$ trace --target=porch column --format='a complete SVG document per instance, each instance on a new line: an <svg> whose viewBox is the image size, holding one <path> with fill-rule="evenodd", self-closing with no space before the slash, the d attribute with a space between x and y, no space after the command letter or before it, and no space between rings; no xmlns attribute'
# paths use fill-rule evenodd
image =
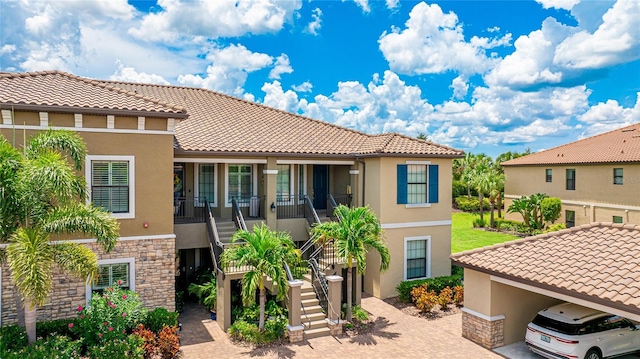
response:
<svg viewBox="0 0 640 359"><path fill-rule="evenodd" d="M288 300L287 305L289 313L289 323L287 327L290 342L298 342L303 340L303 334L304 328L301 324L301 289L303 282L299 280L288 281L289 287Z"/></svg>
<svg viewBox="0 0 640 359"><path fill-rule="evenodd" d="M267 159L266 169L263 171L265 191L265 217L266 223L272 230L277 231L277 183L276 183L278 171L276 161L278 160L272 156Z"/></svg>
<svg viewBox="0 0 640 359"><path fill-rule="evenodd" d="M226 276L219 271L217 271L216 281L217 293L217 300L216 304L217 310L217 315L216 320L219 326L226 332L231 324L231 281L229 277L230 276Z"/></svg>
<svg viewBox="0 0 640 359"><path fill-rule="evenodd" d="M360 182L361 174L359 167L361 166L356 162L349 171L350 179L351 193L346 193L352 195L351 206L353 207L357 207L361 206L361 195L360 193L361 189Z"/></svg>
<svg viewBox="0 0 640 359"><path fill-rule="evenodd" d="M328 301L327 320L331 335L336 336L342 334L342 320L340 319L342 298L342 285L343 277L335 275L333 276L327 276L326 279L328 283Z"/></svg>

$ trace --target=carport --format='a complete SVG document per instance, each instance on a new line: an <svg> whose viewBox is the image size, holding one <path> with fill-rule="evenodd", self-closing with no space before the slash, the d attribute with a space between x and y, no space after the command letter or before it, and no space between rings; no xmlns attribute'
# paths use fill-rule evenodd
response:
<svg viewBox="0 0 640 359"><path fill-rule="evenodd" d="M465 297L462 320L462 336L487 348L492 349L524 340L527 325L539 310L561 302L569 302L640 321L640 226L627 224L594 223L590 224L460 253L451 256L453 263L464 268Z"/></svg>

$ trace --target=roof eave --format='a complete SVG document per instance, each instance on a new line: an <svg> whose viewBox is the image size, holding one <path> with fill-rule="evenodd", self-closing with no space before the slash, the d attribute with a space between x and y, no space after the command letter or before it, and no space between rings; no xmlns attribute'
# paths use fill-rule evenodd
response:
<svg viewBox="0 0 640 359"><path fill-rule="evenodd" d="M90 114L118 115L123 116L138 116L164 118L172 118L182 120L186 119L189 115L185 112L178 112L174 113L170 112L160 112L140 110L133 110L104 108L82 107L51 105L42 105L14 103L0 103L0 109L24 110L42 112L60 112L67 113Z"/></svg>

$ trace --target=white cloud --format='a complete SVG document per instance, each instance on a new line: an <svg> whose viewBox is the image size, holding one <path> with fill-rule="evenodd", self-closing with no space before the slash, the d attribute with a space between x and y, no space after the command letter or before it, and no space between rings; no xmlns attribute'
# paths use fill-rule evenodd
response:
<svg viewBox="0 0 640 359"><path fill-rule="evenodd" d="M293 69L290 65L289 57L284 53L277 57L275 61L274 68L270 71L269 76L270 79L280 79L280 74L292 73Z"/></svg>
<svg viewBox="0 0 640 359"><path fill-rule="evenodd" d="M399 0L386 0L386 5L388 9L394 9L398 6Z"/></svg>
<svg viewBox="0 0 640 359"><path fill-rule="evenodd" d="M313 86L310 81L306 81L299 85L293 85L292 88L294 91L299 92L311 92L313 88Z"/></svg>
<svg viewBox="0 0 640 359"><path fill-rule="evenodd" d="M322 16L323 14L320 8L316 8L312 11L312 15L313 20L307 25L306 30L309 33L313 35L318 35L318 30L321 28L322 24Z"/></svg>
<svg viewBox="0 0 640 359"><path fill-rule="evenodd" d="M640 59L640 1L634 0L619 0L602 16L603 22L593 34L585 30L574 33L557 46L553 62L558 65L571 69L596 69Z"/></svg>
<svg viewBox="0 0 640 359"><path fill-rule="evenodd" d="M15 45L11 44L4 44L0 49L0 54L10 54L16 51L17 47Z"/></svg>
<svg viewBox="0 0 640 359"><path fill-rule="evenodd" d="M171 84L161 76L156 74L148 74L144 72L138 72L132 67L127 67L122 64L118 59L117 61L117 70L114 74L109 77L110 80L115 81L129 82L148 83L164 85L168 85Z"/></svg>
<svg viewBox="0 0 640 359"><path fill-rule="evenodd" d="M273 57L263 53L252 52L242 45L231 45L225 48L214 48L208 53L207 58L211 63L207 68L205 78L198 74L186 74L178 76L178 82L185 85L190 86L201 87L222 92L236 96L243 96L244 92L243 87L249 73L268 67L273 63Z"/></svg>
<svg viewBox="0 0 640 359"><path fill-rule="evenodd" d="M640 119L640 92L638 92L635 107L624 108L615 100L607 100L605 103L601 102L593 106L587 111L577 118L584 123L589 125L586 130L582 133L582 137L587 137L609 131L615 127L621 127L635 123Z"/></svg>
<svg viewBox="0 0 640 359"><path fill-rule="evenodd" d="M219 1L197 0L193 1L183 0L159 0L158 5L163 9L159 12L146 14L139 27L132 27L128 32L138 38L150 41L164 41L173 42L185 39L201 37L210 38L242 36L249 33L254 34L273 33L279 31L285 24L293 19L293 14L302 7L301 0L257 0Z"/></svg>
<svg viewBox="0 0 640 359"><path fill-rule="evenodd" d="M540 3L543 7L545 9L554 8L558 9L571 10L574 6L580 2L580 0L536 0L536 2Z"/></svg>
<svg viewBox="0 0 640 359"><path fill-rule="evenodd" d="M453 89L453 98L458 99L463 99L467 94L469 87L469 86L466 79L460 76L459 76L455 78L454 78L451 85L449 87Z"/></svg>
<svg viewBox="0 0 640 359"><path fill-rule="evenodd" d="M263 104L286 111L296 113L299 107L299 101L296 92L291 90L283 91L280 81L275 81L271 83L264 83L261 89L265 94Z"/></svg>
<svg viewBox="0 0 640 359"><path fill-rule="evenodd" d="M369 13L370 11L370 7L368 1L369 0L352 0L364 11L362 12ZM344 1L346 0L341 0Z"/></svg>
<svg viewBox="0 0 640 359"><path fill-rule="evenodd" d="M458 21L457 15L452 12L445 14L437 4L429 5L421 2L412 9L403 30L392 26L391 32L384 32L379 39L379 47L392 70L404 74L415 74L442 73L448 71L455 71L469 75L477 73L483 73L492 67L494 60L486 56L485 49L508 44L511 38L511 33L502 38L492 39L474 37L471 42L465 42L462 26Z"/></svg>

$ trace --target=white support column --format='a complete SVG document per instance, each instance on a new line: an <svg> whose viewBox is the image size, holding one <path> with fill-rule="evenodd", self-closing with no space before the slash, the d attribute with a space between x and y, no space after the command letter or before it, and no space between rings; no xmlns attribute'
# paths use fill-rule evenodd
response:
<svg viewBox="0 0 640 359"><path fill-rule="evenodd" d="M81 114L74 114L74 123L76 128L82 128L83 126L83 115Z"/></svg>
<svg viewBox="0 0 640 359"><path fill-rule="evenodd" d="M107 115L107 128L110 129L114 129L115 127L115 116L111 115Z"/></svg>
<svg viewBox="0 0 640 359"><path fill-rule="evenodd" d="M145 126L146 120L144 116L139 116L138 119L138 130L145 130Z"/></svg>
<svg viewBox="0 0 640 359"><path fill-rule="evenodd" d="M41 127L48 127L48 119L49 121L48 113L46 112L39 112L40 124Z"/></svg>
<svg viewBox="0 0 640 359"><path fill-rule="evenodd" d="M10 110L2 110L1 112L2 114L3 124L8 125L9 125L13 124L12 119L12 111Z"/></svg>

